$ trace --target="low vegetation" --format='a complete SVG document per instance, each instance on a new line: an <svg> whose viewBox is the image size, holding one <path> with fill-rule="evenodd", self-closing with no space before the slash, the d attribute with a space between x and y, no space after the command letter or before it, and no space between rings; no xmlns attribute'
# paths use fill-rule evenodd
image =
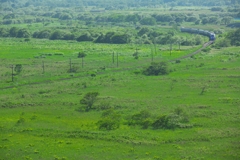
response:
<svg viewBox="0 0 240 160"><path fill-rule="evenodd" d="M239 14L239 1L212 0L199 3L197 0L188 1L178 0L150 1L104 1L100 0L84 1L73 0L51 1L16 0L12 1L0 0L0 133L0 159L57 159L162 159L240 159L239 142L240 129L239 124L240 105L239 90L239 66L240 62L239 41L239 29L231 28L226 26L237 26ZM204 43L208 42L209 38L205 36L180 32L180 26L203 29L216 33L216 41L204 49Z"/></svg>

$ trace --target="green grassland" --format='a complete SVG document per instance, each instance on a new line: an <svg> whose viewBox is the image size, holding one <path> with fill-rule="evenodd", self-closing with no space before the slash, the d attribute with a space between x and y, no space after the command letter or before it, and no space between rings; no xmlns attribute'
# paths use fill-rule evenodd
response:
<svg viewBox="0 0 240 160"><path fill-rule="evenodd" d="M239 70L240 58L239 48L235 47L220 49L213 49L209 52L202 52L197 55L183 60L179 63L171 62L170 66L172 71L169 75L159 76L145 76L139 73L143 67L148 66L151 62L151 55L152 45L143 45L139 46L140 57L137 61L132 55L135 51L136 46L131 44L127 45L116 45L69 42L63 41L33 40L29 42L19 39L1 39L1 69L0 73L1 79L1 87L14 86L10 88L0 90L0 104L1 108L0 117L0 159L225 159L239 159L240 137L239 117L240 111L240 74ZM189 117L189 123L191 127L171 129L143 129L139 126L130 126L126 123L129 116L138 113L142 110L146 109L155 117L173 112L177 108L183 109ZM106 131L99 130L97 123L104 111L100 110L92 110L88 112L79 112L80 100L86 93L94 91L100 92L96 106L105 103L109 104L121 117L120 127L116 130ZM154 53L154 61L169 60L177 58L197 50L201 46L186 47L178 51L178 46L173 50L171 57L167 46L157 46L157 54ZM23 71L14 77L14 82L11 82L11 64L23 64ZM87 55L84 60L85 66L81 69L81 59L76 58L79 51L86 51ZM78 68L77 73L68 73L70 57ZM119 66L112 62L112 51L119 54ZM44 75L42 73L42 60L46 66ZM41 56L46 53L50 55ZM92 72L96 76L91 76Z"/></svg>
<svg viewBox="0 0 240 160"><path fill-rule="evenodd" d="M154 45L124 44L123 45L97 44L90 42L83 42L81 43L73 41L61 41L37 40L33 39L29 42L26 42L22 39L1 39L0 47L1 51L0 59L2 68L0 72L1 78L0 86L3 87L16 84L24 84L56 79L63 78L68 78L72 76L76 77L89 75L93 73L95 74L117 70L126 70L149 65L152 59L157 61L162 60L172 60L187 54L191 53L201 47L201 45L197 46L181 46L179 51L179 46L176 45L172 47L172 51L169 51L169 45L158 45L154 47ZM16 64L23 64L23 70L21 74L14 77L15 81L11 83L11 77L12 71L11 66ZM83 52L87 54L82 63L82 58L77 58L79 52ZM72 73L68 73L70 66L70 60L71 58L72 67L76 69L76 72ZM134 59L133 54L137 51L139 55L139 59ZM44 75L42 66L44 61L45 69ZM117 55L118 57L118 67L117 64ZM113 60L113 52L114 54L114 63Z"/></svg>
<svg viewBox="0 0 240 160"><path fill-rule="evenodd" d="M240 159L240 54L239 47L232 46L224 48L212 46L196 55L176 61L177 59L192 53L201 48L203 44L197 45L179 46L175 42L170 52L170 44L163 45L151 43L143 44L144 38L139 36L137 27L144 28L164 34L172 33L176 36L180 36L185 40L195 37L193 34L183 33L179 31L180 26L203 29L211 31L219 31L216 42L228 32L234 30L227 27L221 20L224 16L231 15L227 7L223 7L223 11L211 11L211 7L172 7L168 6L152 7L135 7L126 9L108 10L100 13L90 12L97 7L90 6L83 8L42 8L33 7L26 11L20 8L15 11L16 20L21 20L20 24L14 23L5 25L1 24L1 28L27 28L31 36L27 38L14 38L10 36L0 39L0 160L20 160L24 159L63 160L82 160L108 159L131 160L136 159L147 160L158 159L171 160L175 159L198 160L202 159L233 160ZM182 14L199 17L200 15L215 16L220 20L216 23L198 24L191 22L176 23L172 26L167 22L158 22L154 25L143 25L138 22L98 22L94 20L97 16L104 18L113 15L121 15L138 14L142 17L157 14ZM111 32L124 33L131 36L129 43L123 44L115 44L88 42L78 42L74 40L60 40L38 39L32 38L32 33L43 30L58 30L74 33L76 38L87 31L96 34ZM177 110L181 110L188 121L179 127L173 128L155 128L151 124L161 116L174 115ZM152 76L143 75L142 71L153 62L162 62L168 62L170 73L166 75ZM110 130L101 130L98 123L109 108L118 118L119 128ZM81 107L80 100L89 92L98 92L99 94L92 110L84 112ZM151 114L146 128L139 125L130 125L131 117L140 113L147 110ZM67 20L45 16L41 14L49 11L54 12L62 11L72 14L74 18ZM38 17L45 20L41 22L24 23L24 19L34 19ZM22 64L22 71L18 74L14 69L12 74L12 70L18 64ZM204 42L208 42L208 37L198 35ZM78 57L79 52L87 54L83 59ZM79 15L87 19L76 20ZM5 16L3 11L0 15L1 20ZM138 58L134 58L133 54L138 52Z"/></svg>

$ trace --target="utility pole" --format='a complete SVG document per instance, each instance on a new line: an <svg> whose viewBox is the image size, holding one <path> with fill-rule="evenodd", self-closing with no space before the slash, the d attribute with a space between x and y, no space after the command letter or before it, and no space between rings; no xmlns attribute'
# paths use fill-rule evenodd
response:
<svg viewBox="0 0 240 160"><path fill-rule="evenodd" d="M114 65L114 55L115 53L113 51L112 56L112 62Z"/></svg>
<svg viewBox="0 0 240 160"><path fill-rule="evenodd" d="M118 66L118 51L117 53L117 68Z"/></svg>
<svg viewBox="0 0 240 160"><path fill-rule="evenodd" d="M82 69L84 65L84 57L82 57Z"/></svg>
<svg viewBox="0 0 240 160"><path fill-rule="evenodd" d="M157 54L156 43L156 38L154 38L154 46L155 54Z"/></svg>
<svg viewBox="0 0 240 160"><path fill-rule="evenodd" d="M70 60L70 68L69 72L71 73L72 72L72 68L71 64L72 66L71 57Z"/></svg>
<svg viewBox="0 0 240 160"><path fill-rule="evenodd" d="M42 74L46 73L45 72L44 60L43 62L42 60L42 70L43 68Z"/></svg>
<svg viewBox="0 0 240 160"><path fill-rule="evenodd" d="M170 42L170 55L171 57L172 49L172 42Z"/></svg>
<svg viewBox="0 0 240 160"><path fill-rule="evenodd" d="M14 80L14 72L13 74L14 65L11 65L12 71L12 83Z"/></svg>
<svg viewBox="0 0 240 160"><path fill-rule="evenodd" d="M153 63L153 49L151 47L151 60Z"/></svg>

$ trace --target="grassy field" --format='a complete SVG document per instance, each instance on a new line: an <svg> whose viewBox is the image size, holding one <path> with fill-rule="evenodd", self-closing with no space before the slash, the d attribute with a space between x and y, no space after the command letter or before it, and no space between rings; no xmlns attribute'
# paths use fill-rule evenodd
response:
<svg viewBox="0 0 240 160"><path fill-rule="evenodd" d="M235 47L220 49L213 49L209 52L203 52L193 57L181 60L181 63L169 63L172 71L169 75L161 76L145 76L139 73L142 68L150 65L153 46L149 45L138 46L140 54L138 61L131 55L135 52L136 46L132 44L126 45L115 45L71 42L61 41L33 40L29 42L19 39L1 39L0 48L0 59L1 63L0 78L0 88L12 86L14 87L0 90L0 159L110 159L231 159L235 160L240 158L239 150L240 146L240 97L240 55L239 48ZM128 126L127 122L129 117L143 110L148 110L154 119L161 115L172 114L176 108L181 108L189 118L189 127L172 129L154 129L150 127L144 130L139 126ZM120 125L118 129L110 131L100 131L97 123L101 117L103 110L92 110L88 112L79 112L80 100L86 93L95 91L100 93L96 105L108 104L115 112L121 116ZM167 46L158 46L157 54L154 53L154 61L169 60L177 58L197 50L200 46L186 47L177 52L178 45L172 52L171 57ZM23 64L23 71L18 75L14 76L14 82L11 82L11 64ZM81 59L76 58L79 51L85 51L87 55L84 60L84 67L81 66ZM112 62L112 52L119 53L119 66ZM70 59L77 68L77 73L68 73ZM42 75L42 61L45 61L45 73Z"/></svg>
<svg viewBox="0 0 240 160"><path fill-rule="evenodd" d="M107 72L111 72L114 70L125 70L132 69L149 65L151 61L168 60L175 59L193 52L202 46L182 46L180 51L178 46L173 46L173 49L170 55L169 45L156 45L156 52L153 45L142 45L130 44L124 45L97 44L90 42L86 43L86 42L81 43L74 41L63 41L35 40L33 39L29 42L25 42L21 39L1 39L0 49L1 53L0 55L1 67L0 75L1 77L0 87L6 87L10 85L34 83L35 82L65 78L83 76L94 74L99 74ZM21 74L14 76L14 82L12 82L12 70L11 65L15 65L20 63L23 67ZM82 59L77 57L79 52L83 52L87 54L82 63ZM134 59L133 55L136 51L136 47L139 55L139 59ZM71 68L75 69L75 73L69 73L70 65L71 60ZM113 60L113 52L114 54L114 63ZM42 69L44 64L44 70Z"/></svg>

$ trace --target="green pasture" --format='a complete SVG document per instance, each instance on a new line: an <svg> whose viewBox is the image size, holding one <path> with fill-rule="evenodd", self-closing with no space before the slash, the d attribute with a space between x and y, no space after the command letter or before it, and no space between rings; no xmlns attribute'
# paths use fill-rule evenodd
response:
<svg viewBox="0 0 240 160"><path fill-rule="evenodd" d="M233 159L239 159L240 135L239 117L240 111L240 81L239 76L240 53L238 47L232 47L220 49L213 49L209 52L202 52L194 56L182 60L178 63L170 62L171 74L162 76L145 76L138 73L151 63L151 56L154 46L150 45L137 46L140 57L137 61L132 55L136 49L136 45L116 45L40 40L33 40L29 42L19 39L1 39L0 48L1 69L0 73L1 79L1 87L14 86L10 88L0 90L0 159L105 159ZM130 126L126 124L128 117L145 109L149 111L155 119L158 115L170 114L175 108L182 108L189 118L190 128L164 129L143 129L139 126ZM99 130L97 123L104 111L100 110L92 110L88 112L79 112L80 100L86 93L94 91L100 92L96 106L107 102L121 117L120 128L110 131ZM167 46L157 46L157 53L154 52L154 61L169 60L177 58L197 50L201 46L186 47L178 51L178 46L175 46L171 56ZM14 82L11 82L11 64L23 64L23 71L14 77ZM80 69L75 73L67 73L70 58ZM88 54L84 59L84 67L81 69L81 59L76 58L79 51L83 51ZM112 62L112 52L119 53L119 66ZM46 62L45 73L42 75L42 61ZM41 55L49 52L52 55ZM91 76L92 72L96 76ZM55 53L63 53L59 55Z"/></svg>
<svg viewBox="0 0 240 160"><path fill-rule="evenodd" d="M25 42L24 39L14 39L1 39L0 50L1 71L0 72L1 79L0 86L2 87L6 87L10 85L21 84L25 84L63 78L67 78L81 76L89 76L92 74L101 74L104 72L111 72L115 70L126 70L148 66L153 61L166 61L175 59L191 53L197 50L202 45L196 46L181 46L179 51L179 46L173 44L171 52L169 45L151 45L129 44L125 45L100 44L89 42L63 41L59 41L41 40L33 39L29 42ZM21 73L14 76L14 82L12 82L12 70L11 65L15 66L17 64L21 64L23 69ZM79 52L83 52L88 55L82 60L81 58L77 58ZM70 63L72 68L77 70L73 73L69 73ZM132 54L138 52L139 59L135 59Z"/></svg>
<svg viewBox="0 0 240 160"><path fill-rule="evenodd" d="M139 21L135 23L121 22L95 22L91 20L60 20L56 18L39 16L47 21L39 23L1 25L1 28L27 28L31 33L48 29L52 31L59 30L74 33L76 37L87 32L97 34L110 32L125 33L132 36L130 44L113 44L26 38L0 38L0 160L95 160L184 160L240 160L240 54L239 47L230 47L217 49L211 46L207 49L193 56L175 61L202 48L202 44L197 46L179 46L173 43L171 51L169 45L142 44L144 38L137 35L139 27L146 27L151 30L164 34L170 32L176 36L188 39L196 38L194 34L180 33L179 28L182 26L226 33L232 30L221 23L215 24L210 23L197 25L193 22L184 22L177 26L170 26L168 22L158 22L155 26L141 25ZM90 11L96 7L85 7L83 11L79 8L68 8L63 12L72 13L75 17L79 14L95 19L98 15L102 16L137 14L144 16L150 16L154 14L178 14L183 13L189 16L204 14L208 16L216 16L221 20L220 15L228 15L226 6L222 12L212 12L210 7L173 7L165 5L156 7L136 7L118 10L108 10L102 13L94 13ZM175 115L177 110L181 110L188 121L179 127L157 129L152 125L159 117ZM111 130L100 130L99 122L107 111L109 107L119 118L119 128ZM162 61L168 62L170 72L168 75L150 76L143 75L142 71L150 66L151 62L160 62ZM150 115L148 127L144 128L140 125L130 125L131 118L142 111L148 111ZM98 92L99 96L89 112L82 110L83 106L80 102L86 94L91 92ZM15 15L20 20L39 17L30 14L31 8L25 16ZM65 8L39 8L39 14L46 11L61 11ZM78 58L78 52L87 54L84 58ZM22 69L18 74L15 65L21 65ZM206 43L209 37L202 37ZM138 59L132 55L137 52ZM5 14L0 14L2 20Z"/></svg>

